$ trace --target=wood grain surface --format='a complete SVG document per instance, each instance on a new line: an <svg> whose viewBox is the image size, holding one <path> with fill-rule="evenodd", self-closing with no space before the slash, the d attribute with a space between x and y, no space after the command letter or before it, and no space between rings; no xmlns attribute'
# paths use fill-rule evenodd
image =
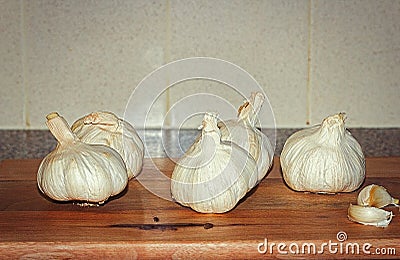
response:
<svg viewBox="0 0 400 260"><path fill-rule="evenodd" d="M396 214L388 228L365 226L351 222L347 218L347 208L350 203L356 203L357 192L333 195L320 195L292 191L285 185L281 175L279 160L276 156L272 169L264 180L230 212L223 214L201 214L159 197L152 193L167 194L168 178L172 172L175 163L169 159L146 159L140 180L131 180L127 189L119 196L108 201L105 205L98 207L81 207L72 203L62 203L51 201L38 190L36 182L36 173L41 160L5 160L0 163L0 258L100 258L172 258L176 259L209 258L266 258L270 257L287 258L380 258L400 258L400 213L398 208L387 207ZM400 197L400 157L387 157L385 158L367 158L367 178L363 186L373 183L385 186L394 197ZM348 238L338 240L337 236L339 232ZM267 252L259 253L265 251L264 243L267 242ZM363 252L363 246L369 247L367 243L372 245ZM143 186L152 187L150 191Z"/></svg>

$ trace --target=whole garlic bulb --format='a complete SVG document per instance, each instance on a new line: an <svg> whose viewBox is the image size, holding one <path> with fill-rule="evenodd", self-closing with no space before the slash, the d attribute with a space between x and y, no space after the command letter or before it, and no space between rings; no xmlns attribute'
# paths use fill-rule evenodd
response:
<svg viewBox="0 0 400 260"><path fill-rule="evenodd" d="M248 101L245 101L238 111L238 118L218 123L221 133L221 141L230 141L235 143L250 153L257 163L258 169L258 182L265 176L272 164L274 152L268 137L255 127L257 121L257 117L265 98L261 92L253 93L252 94Z"/></svg>
<svg viewBox="0 0 400 260"><path fill-rule="evenodd" d="M123 159L126 165L129 179L135 177L140 173L143 164L144 148L143 143L132 125L125 121L119 118L114 114L110 112L95 112L78 119L72 126L72 131L84 142L92 144L101 144L109 146L117 151Z"/></svg>
<svg viewBox="0 0 400 260"><path fill-rule="evenodd" d="M58 142L57 147L43 159L39 167L37 177L38 188L45 194L51 198L58 201L81 201L90 203L104 203L111 196L116 195L125 189L128 182L128 178L125 165L121 157L116 151L109 147L102 145L92 145L81 142L71 130L64 118L55 113L52 113L47 116L47 125L51 132Z"/></svg>
<svg viewBox="0 0 400 260"><path fill-rule="evenodd" d="M202 134L192 145L184 155L177 163L172 174L171 188L171 192L173 199L184 206L188 206L196 211L204 213L222 213L231 210L246 193L254 186L257 181L257 165L253 158L244 150L233 143L225 143L220 141L220 132L217 126L217 120L216 115L207 113L204 117L203 122Z"/></svg>
<svg viewBox="0 0 400 260"><path fill-rule="evenodd" d="M322 124L306 129L298 131L288 138L283 148L280 159L284 179L288 186L297 191L307 191L321 193L326 193L349 192L356 190L362 183L365 177L365 159L361 147L354 137L346 130L344 122L345 118L345 113L339 113L328 117L323 120Z"/></svg>

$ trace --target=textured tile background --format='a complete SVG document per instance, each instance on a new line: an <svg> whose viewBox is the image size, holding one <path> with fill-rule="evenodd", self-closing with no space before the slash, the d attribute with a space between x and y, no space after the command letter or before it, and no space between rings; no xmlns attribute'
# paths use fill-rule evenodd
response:
<svg viewBox="0 0 400 260"><path fill-rule="evenodd" d="M376 126L400 126L400 120L400 1L326 1L313 1L312 44L311 48L312 68L311 97L310 101L311 111L311 121L315 122L331 111L348 111L352 125L367 127Z"/></svg>
<svg viewBox="0 0 400 260"><path fill-rule="evenodd" d="M23 42L21 31L21 13L19 1L0 1L0 58L1 56L0 68L0 128L21 128L25 127L24 116L24 107L25 101L24 90L23 59L24 59L22 46Z"/></svg>
<svg viewBox="0 0 400 260"><path fill-rule="evenodd" d="M175 60L196 56L206 56L226 60L240 66L256 79L267 94L275 115L277 127L304 127L307 123L316 124L329 114L341 111L348 112L348 125L352 127L400 127L400 1L377 1L373 0L353 1L310 0L218 1L160 1L120 1L116 0L86 1L26 1L0 0L0 112L0 129L45 129L44 118L47 113L57 109L70 122L94 110L108 110L122 116L131 94L142 79L162 65ZM159 96L153 106L148 126L155 127L161 126L174 127L181 125L186 112L197 105L194 101L181 110L170 113L164 122L165 114L182 98L200 91L209 91L227 100L235 106L241 105L242 97L236 93L225 90L221 83L200 80L176 84ZM131 111L133 124L144 116L146 110ZM195 119L184 122L187 127L194 127L197 123ZM169 82L167 77L160 80L156 84L168 86ZM147 95L145 90L139 98L145 100Z"/></svg>
<svg viewBox="0 0 400 260"><path fill-rule="evenodd" d="M33 128L42 127L45 114L56 109L68 119L73 120L84 114L97 110L109 110L122 115L129 97L134 88L144 76L164 63L163 50L165 43L165 25L166 5L164 1L151 2L147 1L24 1L23 5L25 18L26 50L27 67L28 111L30 121Z"/></svg>

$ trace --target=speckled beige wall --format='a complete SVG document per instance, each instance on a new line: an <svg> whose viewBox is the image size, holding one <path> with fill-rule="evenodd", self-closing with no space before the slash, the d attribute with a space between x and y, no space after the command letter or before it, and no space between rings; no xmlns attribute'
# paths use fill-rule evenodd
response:
<svg viewBox="0 0 400 260"><path fill-rule="evenodd" d="M196 56L214 57L234 63L250 73L260 84L267 94L275 115L277 127L305 127L307 123L316 124L326 115L341 111L348 112L348 125L355 127L400 127L400 1L350 1L313 0L283 1L118 1L114 0L92 1L26 1L0 0L0 55L2 59L0 66L0 129L44 129L44 115L54 110L59 111L71 122L82 115L95 110L110 110L122 116L131 94L140 81L157 68L171 61ZM162 123L164 116L174 103L197 90L211 90L219 95L224 95L237 106L242 100L229 92L224 92L219 84L204 81L178 84L172 87L156 101L150 125L156 127ZM173 118L164 122L172 127L176 126Z"/></svg>
<svg viewBox="0 0 400 260"><path fill-rule="evenodd" d="M22 60L24 59L22 46L23 42L23 38L21 34L21 16L20 3L17 1L0 1L0 58L1 56L0 68L0 128L21 128L25 127L24 116L25 105L26 101L24 93L24 77L23 73L24 69Z"/></svg>
<svg viewBox="0 0 400 260"><path fill-rule="evenodd" d="M311 69L310 100L311 121L314 122L332 111L342 110L348 112L350 125L369 127L400 126L400 1L327 1L312 1Z"/></svg>

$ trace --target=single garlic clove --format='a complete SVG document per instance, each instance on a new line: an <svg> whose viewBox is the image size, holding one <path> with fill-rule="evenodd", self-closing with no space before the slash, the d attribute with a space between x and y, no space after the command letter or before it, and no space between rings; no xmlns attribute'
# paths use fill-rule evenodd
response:
<svg viewBox="0 0 400 260"><path fill-rule="evenodd" d="M365 206L370 206L380 208L384 207L388 205L393 204L397 206L399 206L399 200L397 199L392 198L392 197L383 186L372 184L363 188L360 192L358 196L357 201L358 205Z"/></svg>
<svg viewBox="0 0 400 260"><path fill-rule="evenodd" d="M355 222L366 225L370 225L380 227L387 227L391 221L394 214L390 211L385 211L385 210L373 207L366 206L354 205L350 204L348 211L348 219L354 222Z"/></svg>

